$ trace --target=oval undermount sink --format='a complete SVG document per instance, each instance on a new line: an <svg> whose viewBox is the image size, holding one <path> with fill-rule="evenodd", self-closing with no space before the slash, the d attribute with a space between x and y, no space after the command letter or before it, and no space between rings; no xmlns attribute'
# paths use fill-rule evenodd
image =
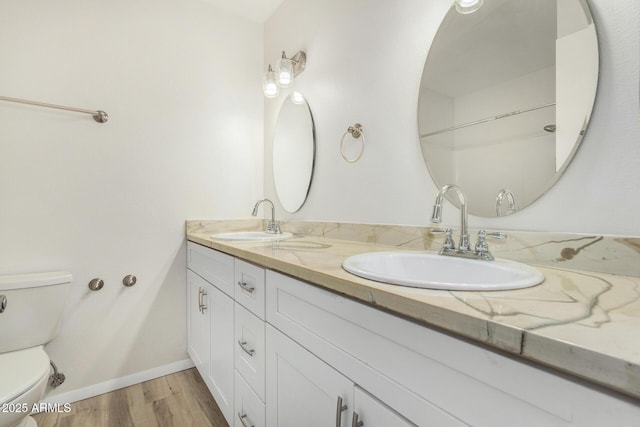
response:
<svg viewBox="0 0 640 427"><path fill-rule="evenodd" d="M467 259L428 253L410 252L371 252L352 256L346 259L342 265L345 270L353 274L364 278L395 285L432 289L478 291L519 289L539 284L544 280L543 274L533 267L516 262L505 260L498 260L488 261Z"/></svg>
<svg viewBox="0 0 640 427"><path fill-rule="evenodd" d="M220 233L211 235L211 238L215 239L224 240L247 241L269 241L284 240L293 237L293 234L287 232L279 233L281 234L268 233L264 231L240 231L238 232L232 232Z"/></svg>

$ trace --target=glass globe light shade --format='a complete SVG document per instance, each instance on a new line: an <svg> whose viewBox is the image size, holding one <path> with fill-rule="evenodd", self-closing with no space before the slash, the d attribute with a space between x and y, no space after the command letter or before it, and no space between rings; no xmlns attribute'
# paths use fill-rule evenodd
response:
<svg viewBox="0 0 640 427"><path fill-rule="evenodd" d="M263 92L265 96L269 98L273 98L277 96L279 92L279 88L276 79L276 74L271 67L271 65L269 65L268 71L264 73L263 80Z"/></svg>
<svg viewBox="0 0 640 427"><path fill-rule="evenodd" d="M294 73L293 64L291 60L283 57L284 58L280 59L277 65L277 81L279 86L284 88L288 87L292 85L294 80Z"/></svg>

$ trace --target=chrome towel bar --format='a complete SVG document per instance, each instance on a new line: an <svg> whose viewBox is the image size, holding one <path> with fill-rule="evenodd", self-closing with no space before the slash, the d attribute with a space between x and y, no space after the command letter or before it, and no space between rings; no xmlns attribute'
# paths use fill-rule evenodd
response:
<svg viewBox="0 0 640 427"><path fill-rule="evenodd" d="M109 117L107 113L101 110L90 110L78 108L46 103L15 98L0 96L0 101L4 101L24 104L37 106L41 107L57 109L88 114L91 114L96 122L103 123L107 122Z"/></svg>

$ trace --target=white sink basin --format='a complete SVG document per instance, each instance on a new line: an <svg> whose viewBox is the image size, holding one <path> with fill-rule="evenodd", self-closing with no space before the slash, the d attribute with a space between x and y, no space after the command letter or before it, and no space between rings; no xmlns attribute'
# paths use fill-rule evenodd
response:
<svg viewBox="0 0 640 427"><path fill-rule="evenodd" d="M264 231L241 231L239 232L234 232L220 233L211 235L211 238L215 239L224 240L247 241L271 241L282 240L287 239L293 237L293 234L285 232L278 234L268 233Z"/></svg>
<svg viewBox="0 0 640 427"><path fill-rule="evenodd" d="M538 284L544 280L544 276L536 269L527 265L506 260L481 261L427 253L411 252L372 252L352 256L346 259L342 265L345 270L353 274L364 278L395 285L433 289L477 291L504 290L524 288Z"/></svg>

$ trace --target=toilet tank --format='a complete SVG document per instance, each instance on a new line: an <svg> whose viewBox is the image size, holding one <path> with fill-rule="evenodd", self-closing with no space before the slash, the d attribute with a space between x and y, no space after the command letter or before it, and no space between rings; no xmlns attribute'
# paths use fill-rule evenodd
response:
<svg viewBox="0 0 640 427"><path fill-rule="evenodd" d="M63 312L72 279L71 273L62 271L53 272L0 276L0 306L4 300L7 304L0 314L0 353L22 349L39 345L43 345L52 340L59 332Z"/></svg>

